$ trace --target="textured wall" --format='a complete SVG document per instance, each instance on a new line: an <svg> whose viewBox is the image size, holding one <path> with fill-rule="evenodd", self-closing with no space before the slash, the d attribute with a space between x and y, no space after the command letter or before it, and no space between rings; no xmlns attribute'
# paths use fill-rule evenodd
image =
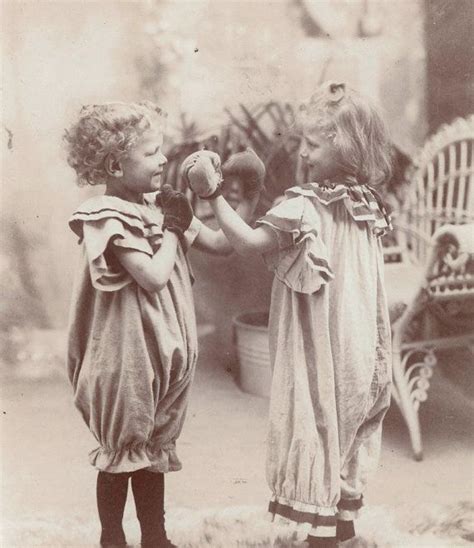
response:
<svg viewBox="0 0 474 548"><path fill-rule="evenodd" d="M61 142L63 130L82 104L115 99L131 99L136 96L138 78L135 72L135 52L129 45L135 43L130 39L137 34L136 3L42 2L15 2L2 3L3 60L2 161L2 248L1 252L3 304L6 308L5 321L36 323L43 325L65 325L76 249L75 240L66 225L70 212L91 192L76 188L73 173L66 165Z"/></svg>
<svg viewBox="0 0 474 548"><path fill-rule="evenodd" d="M215 128L227 119L221 107L234 107L240 102L250 105L275 99L297 103L306 99L322 77L347 81L379 102L384 110L398 144L409 151L418 145L425 137L425 55L423 29L424 13L422 0L404 1L380 0L368 3L370 19L365 31L369 36L361 37L359 29L364 14L363 1L325 0L252 0L231 2L207 1L192 2L163 0L150 9L147 30L157 48L166 46L169 52L162 60L172 70L163 99L171 112L171 122L178 111L188 111L203 131Z"/></svg>

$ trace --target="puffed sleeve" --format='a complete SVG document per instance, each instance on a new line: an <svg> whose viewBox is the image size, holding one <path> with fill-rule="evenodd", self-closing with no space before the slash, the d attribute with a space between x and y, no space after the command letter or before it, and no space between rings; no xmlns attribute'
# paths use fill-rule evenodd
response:
<svg viewBox="0 0 474 548"><path fill-rule="evenodd" d="M123 205L117 206L117 202L97 197L84 203L73 215L69 222L69 226L79 238L79 242L83 242L88 261L92 284L94 288L104 291L115 291L121 289L132 282L132 277L122 266L111 251L109 246L116 246L141 252L153 257L153 248L145 234L150 231L150 227L145 226L143 220L137 213ZM155 240L159 235L159 229L156 228Z"/></svg>
<svg viewBox="0 0 474 548"><path fill-rule="evenodd" d="M264 254L264 258L269 268L274 271L276 277L291 289L300 293L311 294L319 290L321 286L329 282L334 276L329 264L327 248L321 237L320 232L321 223L317 212L309 200L302 195L285 200L267 212L267 214L258 220L257 224L269 226L276 232L278 239L278 249Z"/></svg>

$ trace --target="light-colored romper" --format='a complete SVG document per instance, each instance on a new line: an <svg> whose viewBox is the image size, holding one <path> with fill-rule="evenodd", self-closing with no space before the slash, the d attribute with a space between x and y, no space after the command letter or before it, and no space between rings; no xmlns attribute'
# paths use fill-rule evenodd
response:
<svg viewBox="0 0 474 548"><path fill-rule="evenodd" d="M381 423L390 402L391 364L391 336L383 277L384 269L380 237L390 226L390 221L382 205L368 186L343 184L325 186L313 183L287 190L283 201L257 222L275 229L279 242L279 249L264 256L268 265L275 272L270 313L270 350L273 369L267 455L267 479L273 494L269 509L274 520L296 522L301 535L334 536L336 518L352 519L362 504L362 494L369 473L377 465L381 436Z"/></svg>
<svg viewBox="0 0 474 548"><path fill-rule="evenodd" d="M83 203L68 222L82 244L82 255L73 290L68 343L68 374L73 387L75 404L100 446L90 453L90 463L101 471L116 473L145 469L162 472L175 471L182 468L174 446L182 428L197 356L197 337L190 271L183 246L179 244L175 265L167 285L160 292L151 293L141 288L121 265L111 250L112 245L138 251L152 257L161 244L163 215L160 209L152 203L135 204L112 196L96 196ZM185 235L184 248L189 248L200 229L201 222L194 218Z"/></svg>

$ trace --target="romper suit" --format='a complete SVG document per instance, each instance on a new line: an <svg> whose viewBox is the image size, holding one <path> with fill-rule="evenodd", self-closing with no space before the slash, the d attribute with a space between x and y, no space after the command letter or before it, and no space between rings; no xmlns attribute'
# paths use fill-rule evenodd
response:
<svg viewBox="0 0 474 548"><path fill-rule="evenodd" d="M101 471L114 473L129 472L141 469L158 472L167 472L181 469L175 446L183 424L197 357L197 330L191 285L192 279L185 252L200 231L201 223L195 217L184 235L184 243L178 245L177 257L169 282L161 291L153 294L141 288L122 266L110 250L114 246L140 251L151 257L160 246L163 236L162 225L164 217L160 208L147 200L140 205L111 196L96 196L84 202L72 216L68 223L82 244L82 255L75 282L69 326L67 369L73 387L75 405L100 446L89 454L91 464Z"/></svg>
<svg viewBox="0 0 474 548"><path fill-rule="evenodd" d="M334 536L336 518L352 519L362 504L362 495L368 474L377 465L381 436L381 424L390 402L391 368L391 333L383 279L384 267L380 236L391 227L389 218L377 195L367 185L343 183L327 186L312 183L291 188L285 192L285 199L257 222L275 229L279 243L278 249L263 256L274 273L269 324L270 352L273 374L270 406L266 472L272 495L269 510L275 521L294 522L300 535Z"/></svg>

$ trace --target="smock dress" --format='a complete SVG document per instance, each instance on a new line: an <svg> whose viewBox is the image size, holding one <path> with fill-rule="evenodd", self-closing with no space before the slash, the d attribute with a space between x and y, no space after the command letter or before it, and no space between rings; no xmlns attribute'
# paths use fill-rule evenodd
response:
<svg viewBox="0 0 474 548"><path fill-rule="evenodd" d="M274 521L293 522L301 536L335 536L336 519L353 519L362 504L362 494L369 474L377 464L381 437L381 423L390 402L391 367L391 335L383 276L384 267L380 236L391 227L389 218L379 198L369 186L343 182L331 186L312 183L291 188L285 192L285 199L257 222L272 228L278 236L279 248L264 255L265 260L274 273L269 324L270 354L273 371L269 419L266 472L272 495L269 510Z"/></svg>
<svg viewBox="0 0 474 548"><path fill-rule="evenodd" d="M200 231L201 223L195 217L178 247L176 261L168 283L161 291L154 293L142 289L121 265L112 251L113 246L135 250L152 257L161 244L163 215L159 207L148 201L138 204L110 196L96 196L83 203L69 221L70 227L79 238L82 254L73 292L69 330L67 363L69 378L73 387L75 404L99 445L90 455L90 463L101 471L116 473L146 469L157 472L179 471L181 465L176 452L176 442L182 427L197 358L197 332L191 285L192 279L185 252Z"/></svg>

